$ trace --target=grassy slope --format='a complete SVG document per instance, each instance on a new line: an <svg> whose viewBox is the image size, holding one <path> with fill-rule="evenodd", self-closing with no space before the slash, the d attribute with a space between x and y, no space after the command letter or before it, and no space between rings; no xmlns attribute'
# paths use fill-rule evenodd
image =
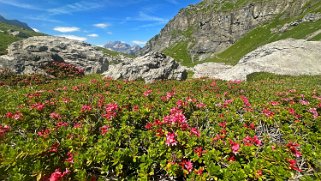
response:
<svg viewBox="0 0 321 181"><path fill-rule="evenodd" d="M321 2L317 0L313 0L305 6L307 7L310 6L309 10L300 16L291 18L277 17L273 20L254 29L246 34L233 45L224 51L218 54L213 55L212 57L207 59L203 62L221 62L232 65L235 65L243 56L261 46L278 40L289 38L293 38L300 39L305 38L309 35L321 29L321 20L315 22L303 23L295 27L290 30L283 33L272 33L270 29L276 28L280 28L285 24L301 18L306 14L310 12L321 12ZM182 62L182 64L190 67L196 64L201 62L197 62L193 63L192 59L188 51L188 41L185 40L177 43L171 47L165 50L164 53ZM225 1L221 8L223 11L227 11L244 6L249 3L254 1L252 0L239 0L234 4L229 1ZM321 34L319 34L310 39L311 40L317 41L321 40ZM212 11L217 9L217 5L213 5L211 8ZM203 11L208 10L209 6L206 8L201 10ZM190 37L184 36L188 38Z"/></svg>
<svg viewBox="0 0 321 181"><path fill-rule="evenodd" d="M0 32L0 55L6 54L6 50L9 45L14 42L22 39L34 36L38 36L45 35L43 34L28 30L15 26L4 23L0 23L0 30L4 32ZM21 32L22 35L18 37L11 35L7 33L8 30L12 30Z"/></svg>

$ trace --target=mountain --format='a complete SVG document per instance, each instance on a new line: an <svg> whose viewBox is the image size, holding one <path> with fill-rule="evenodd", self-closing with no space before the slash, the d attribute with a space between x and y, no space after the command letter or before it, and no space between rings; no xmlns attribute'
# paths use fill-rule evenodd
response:
<svg viewBox="0 0 321 181"><path fill-rule="evenodd" d="M124 43L120 41L112 41L108 42L108 43L104 45L104 47L110 50L123 53L127 54L134 55L139 51L141 50L141 47L137 45L134 45L132 46L128 44Z"/></svg>
<svg viewBox="0 0 321 181"><path fill-rule="evenodd" d="M180 61L183 65L192 66L201 62L223 62L227 64L235 65L243 56L260 46L282 39L291 38L321 40L321 0L266 0L262 1L256 0L227 0L223 1L213 0L204 0L195 5L191 5L181 11L162 29L160 33L147 42L146 46L141 50L141 54L153 51L159 51Z"/></svg>
<svg viewBox="0 0 321 181"><path fill-rule="evenodd" d="M36 32L30 28L27 28L25 23L21 23L20 21L12 20L7 20L1 16L0 17L0 55L3 55L7 53L6 49L7 49L10 44L16 41L30 37L35 36L40 36L44 35L44 34ZM13 25L13 24L17 24L18 25Z"/></svg>
<svg viewBox="0 0 321 181"><path fill-rule="evenodd" d="M23 28L27 30L34 31L33 29L29 27L26 23L16 20L8 20L2 16L0 14L0 22L5 23L11 25L12 25Z"/></svg>

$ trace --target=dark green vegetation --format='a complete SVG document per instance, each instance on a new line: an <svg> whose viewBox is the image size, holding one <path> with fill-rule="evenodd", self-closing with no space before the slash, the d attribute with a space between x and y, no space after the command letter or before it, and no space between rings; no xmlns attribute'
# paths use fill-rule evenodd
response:
<svg viewBox="0 0 321 181"><path fill-rule="evenodd" d="M231 46L224 51L219 53L213 54L210 58L206 59L202 62L221 62L232 65L235 65L243 56L259 47L278 40L290 38L301 39L306 39L316 41L321 41L321 32L316 34L315 36L310 37L310 35L321 30L321 20L314 22L308 22L302 23L297 26L291 27L288 31L281 33L272 31L280 28L286 24L299 20L309 13L321 13L321 1L317 0L310 0L302 9L294 10L289 10L279 15L270 21L260 25L247 33L243 37L238 40ZM179 33L185 38L163 51L164 53L182 62L183 65L192 66L201 62L197 61L198 57L191 57L189 49L193 44L193 39L192 35L196 28L190 27L187 33ZM231 0L227 1L222 1L221 4L215 3L209 6L208 2L204 1L197 5L199 7L196 12L195 9L185 10L187 14L200 13L210 13L223 11L228 12L244 7L248 7L250 3L257 2L261 2L263 1L249 0ZM178 30L173 30L173 35L177 34ZM264 2L269 2L269 0L265 0ZM289 11L295 11L290 13Z"/></svg>
<svg viewBox="0 0 321 181"><path fill-rule="evenodd" d="M0 176L0 180L74 180L167 180L171 177L177 180L277 180L321 180L321 76L301 77L278 76L264 73L250 75L249 82L230 82L215 80L199 79L182 82L176 81L162 81L147 85L140 81L131 82L102 79L100 75L86 76L82 78L56 81L54 80L47 84L23 87L17 86L0 86Z"/></svg>
<svg viewBox="0 0 321 181"><path fill-rule="evenodd" d="M25 29L17 26L11 25L4 23L0 23L0 55L2 55L7 54L6 50L10 44L16 41L26 38L34 36L41 36L45 34L35 32L30 30ZM10 34L10 32L14 32L15 31L19 31L20 33L16 36Z"/></svg>

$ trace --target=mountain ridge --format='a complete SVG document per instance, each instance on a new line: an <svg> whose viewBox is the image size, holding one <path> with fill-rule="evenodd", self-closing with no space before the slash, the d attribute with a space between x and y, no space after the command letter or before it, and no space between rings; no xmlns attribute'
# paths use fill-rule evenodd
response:
<svg viewBox="0 0 321 181"><path fill-rule="evenodd" d="M276 23L270 28L273 29L301 18L309 12L321 12L321 3L316 0L283 0L279 1L273 0L268 1L246 0L231 0L225 1L220 4L213 0L205 0L195 5L191 5L186 8L181 10L160 32L160 33L147 42L146 46L142 49L141 54L151 51L160 51L180 61L183 65L192 66L196 64L200 61L207 61L222 62L230 64L235 64L240 58L260 45L251 45L251 47L245 47L245 51L240 55L236 57L228 53L224 54L228 49L234 45L240 40L245 37L257 28L266 26L270 23ZM293 38L291 34L283 38ZM271 34L270 32L269 36L276 36L277 33ZM229 56L233 57L233 60L229 60ZM260 40L265 44L270 43ZM267 32L258 32L263 34ZM234 49L233 53L238 50ZM224 56L219 56L223 53Z"/></svg>
<svg viewBox="0 0 321 181"><path fill-rule="evenodd" d="M121 41L111 41L107 42L104 46L104 48L106 48L110 50L131 55L134 55L141 50L141 47L138 45L134 45L132 46L128 44Z"/></svg>
<svg viewBox="0 0 321 181"><path fill-rule="evenodd" d="M34 31L27 23L22 22L18 20L9 20L4 17L1 15L0 16L0 22L12 25L23 28L27 30Z"/></svg>

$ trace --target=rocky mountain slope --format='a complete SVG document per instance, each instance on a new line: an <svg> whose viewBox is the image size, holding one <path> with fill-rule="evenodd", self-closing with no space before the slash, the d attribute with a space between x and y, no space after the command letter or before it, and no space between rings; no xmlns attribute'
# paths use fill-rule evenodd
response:
<svg viewBox="0 0 321 181"><path fill-rule="evenodd" d="M29 27L26 23L16 20L9 20L4 17L0 15L0 21L1 23L5 23L11 25L19 27L27 30L34 31L33 29Z"/></svg>
<svg viewBox="0 0 321 181"><path fill-rule="evenodd" d="M198 4L193 5L181 10L161 31L161 32L149 41L141 52L160 51L180 61L185 65L192 66L200 61L224 62L230 64L236 64L241 57L260 46L281 39L290 38L308 38L316 40L321 38L321 32L317 33L321 28L320 11L321 13L321 2L318 0L266 0L262 1L254 0L228 0L224 1L210 0L204 0Z"/></svg>
<svg viewBox="0 0 321 181"><path fill-rule="evenodd" d="M132 46L128 44L124 43L120 41L111 41L107 43L104 46L104 48L106 48L110 50L123 53L131 55L135 55L137 52L141 50L141 47L137 45L134 45Z"/></svg>

